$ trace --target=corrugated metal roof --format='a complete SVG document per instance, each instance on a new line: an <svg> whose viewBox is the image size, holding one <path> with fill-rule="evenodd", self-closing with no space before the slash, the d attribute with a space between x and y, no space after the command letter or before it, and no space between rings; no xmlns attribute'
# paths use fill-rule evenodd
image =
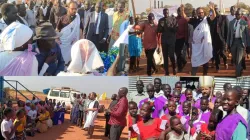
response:
<svg viewBox="0 0 250 140"><path fill-rule="evenodd" d="M246 89L250 89L250 76L245 76L247 77L238 77L237 80L237 85L241 86L241 87Z"/></svg>
<svg viewBox="0 0 250 140"><path fill-rule="evenodd" d="M218 91L224 91L223 87L225 83L229 83L233 86L235 86L237 83L237 79L236 78L228 77L214 77L214 81L215 85L214 89L214 93Z"/></svg>

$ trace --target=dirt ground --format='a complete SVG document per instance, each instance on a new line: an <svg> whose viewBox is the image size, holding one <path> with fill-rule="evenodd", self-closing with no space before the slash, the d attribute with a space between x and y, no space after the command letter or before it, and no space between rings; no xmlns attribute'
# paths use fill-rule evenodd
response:
<svg viewBox="0 0 250 140"><path fill-rule="evenodd" d="M86 132L82 130L81 129L81 128L74 126L69 122L70 116L71 115L67 114L65 116L65 120L64 124L60 125L54 126L45 133L40 134L38 133L33 137L27 137L27 140L83 140L87 139ZM105 118L103 113L99 113L97 118L95 122L95 128L92 140L109 140L108 138L104 137L105 127ZM124 129L121 137L120 140L127 140L128 138L128 129L126 126ZM98 101L106 107L107 109L111 101L109 100L106 100L102 101ZM42 100L44 100L47 95L40 93L36 92L36 96ZM21 92L30 99L32 99L33 96L31 94L24 91ZM14 97L16 96L16 92L11 90L9 92L12 97ZM17 97L21 100L25 101L25 97L24 99L20 94L17 94Z"/></svg>

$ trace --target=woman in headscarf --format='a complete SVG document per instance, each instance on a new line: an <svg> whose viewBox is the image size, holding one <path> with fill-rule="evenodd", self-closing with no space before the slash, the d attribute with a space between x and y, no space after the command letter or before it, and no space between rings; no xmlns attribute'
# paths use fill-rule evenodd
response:
<svg viewBox="0 0 250 140"><path fill-rule="evenodd" d="M67 68L67 72L61 72L56 76L99 76L103 75L101 73L103 70L104 64L96 47L91 41L85 39L81 39L74 44L71 49L71 61L69 67ZM107 74L109 76L114 75L114 72L115 66L118 62L119 57L118 55L115 61L108 71Z"/></svg>
<svg viewBox="0 0 250 140"><path fill-rule="evenodd" d="M42 75L45 73L41 71L38 75L38 62L33 52L31 52L32 48L32 39L33 31L28 27L20 23L14 22L8 26L2 33L0 36L0 75L5 76L33 76ZM45 65L42 67L46 67Z"/></svg>

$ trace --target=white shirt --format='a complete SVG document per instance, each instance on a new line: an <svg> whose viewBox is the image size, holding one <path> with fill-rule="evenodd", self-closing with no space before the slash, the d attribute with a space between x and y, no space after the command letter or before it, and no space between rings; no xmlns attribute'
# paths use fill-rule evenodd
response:
<svg viewBox="0 0 250 140"><path fill-rule="evenodd" d="M23 17L19 16L26 26L29 26L28 23Z"/></svg>
<svg viewBox="0 0 250 140"><path fill-rule="evenodd" d="M99 34L99 25L100 25L100 20L101 20L101 12L98 13L97 12L95 12L95 23L97 23L97 27L96 27L96 34ZM98 21L97 21L97 17L98 17ZM98 16L99 16L99 17Z"/></svg>
<svg viewBox="0 0 250 140"><path fill-rule="evenodd" d="M28 116L33 120L35 120L37 116L37 112L38 111L34 110L35 111L31 110L28 112Z"/></svg>
<svg viewBox="0 0 250 140"><path fill-rule="evenodd" d="M157 98L165 94L164 93L161 89L159 93L155 92L154 97Z"/></svg>
<svg viewBox="0 0 250 140"><path fill-rule="evenodd" d="M236 17L232 15L227 15L227 20L230 22Z"/></svg>
<svg viewBox="0 0 250 140"><path fill-rule="evenodd" d="M242 20L236 20L235 24L234 25L235 30L236 28L235 34L235 38L241 38L240 33L240 21ZM237 23L237 28L236 26Z"/></svg>
<svg viewBox="0 0 250 140"><path fill-rule="evenodd" d="M11 119L8 121L5 119L4 119L1 124L1 131L2 135L6 140L6 137L4 133L4 132L8 131L7 132L11 133L11 128L13 127L13 123ZM11 137L11 139L14 138L15 134L15 132Z"/></svg>
<svg viewBox="0 0 250 140"><path fill-rule="evenodd" d="M3 19L4 18L1 18L0 23L0 36L1 34L6 27L8 26Z"/></svg>

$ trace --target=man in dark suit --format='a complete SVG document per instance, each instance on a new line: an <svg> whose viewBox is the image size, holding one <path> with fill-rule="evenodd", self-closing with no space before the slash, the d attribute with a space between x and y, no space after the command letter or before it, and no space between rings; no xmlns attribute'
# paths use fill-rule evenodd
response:
<svg viewBox="0 0 250 140"><path fill-rule="evenodd" d="M95 6L95 11L90 13L87 18L86 23L84 27L84 38L89 40L93 42L97 48L99 50L97 51L103 52L101 51L107 52L107 48L105 48L105 42L107 39L109 30L108 21L108 16L106 13L102 12L102 6L103 6L102 2L97 2Z"/></svg>
<svg viewBox="0 0 250 140"><path fill-rule="evenodd" d="M53 4L50 2L48 4L47 0L43 0L42 2L42 6L38 9L36 16L37 22L38 25L45 22L49 21L50 11L52 7Z"/></svg>
<svg viewBox="0 0 250 140"><path fill-rule="evenodd" d="M235 15L236 15L236 18L229 23L229 29L228 33L227 42L229 48L232 54L233 61L236 65L236 77L241 76L243 68L242 67L242 58L244 57L244 53L247 47L250 47L250 40L248 32L248 27L247 22L241 19L242 11L238 10Z"/></svg>
<svg viewBox="0 0 250 140"><path fill-rule="evenodd" d="M160 33L161 33L161 41L162 49L164 60L164 64L165 74L166 76L169 75L168 62L168 58L169 56L172 64L173 71L173 75L176 75L176 66L174 53L175 51L176 33L178 28L178 24L176 19L173 17L169 16L169 11L168 9L164 9L163 12L164 17L160 19L158 23L158 27L157 32Z"/></svg>
<svg viewBox="0 0 250 140"><path fill-rule="evenodd" d="M218 8L215 8L216 16L217 17L213 20L212 21L209 17L208 19L208 23L210 26L210 31L212 40L213 50L213 56L215 61L216 69L217 73L219 71L220 57L224 58L223 59L225 68L228 69L227 58L225 54L225 49L226 45L227 35L228 28L227 23L226 16L222 15L220 15Z"/></svg>

